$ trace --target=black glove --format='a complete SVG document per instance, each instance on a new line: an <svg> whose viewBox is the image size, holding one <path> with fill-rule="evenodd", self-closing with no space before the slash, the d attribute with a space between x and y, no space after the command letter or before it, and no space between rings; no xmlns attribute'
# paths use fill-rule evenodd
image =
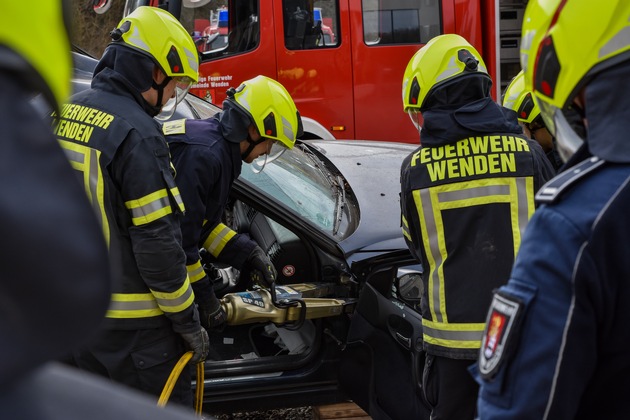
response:
<svg viewBox="0 0 630 420"><path fill-rule="evenodd" d="M277 277L276 269L267 255L259 246L256 246L247 258L246 263L250 270L251 280L260 285L267 288L270 288L272 283L274 283Z"/></svg>
<svg viewBox="0 0 630 420"><path fill-rule="evenodd" d="M197 332L189 333L180 333L181 336L186 342L188 349L193 351L194 353L188 364L196 364L200 362L204 361L209 351L209 339L207 331L202 327Z"/></svg>
<svg viewBox="0 0 630 420"><path fill-rule="evenodd" d="M226 314L222 307L220 302L213 293L209 301L201 303L198 306L199 315L201 324L206 330L220 332L224 329L227 318L226 319Z"/></svg>

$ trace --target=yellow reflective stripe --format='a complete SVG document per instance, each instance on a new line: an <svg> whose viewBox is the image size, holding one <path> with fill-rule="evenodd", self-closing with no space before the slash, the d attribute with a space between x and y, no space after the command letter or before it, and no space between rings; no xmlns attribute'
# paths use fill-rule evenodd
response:
<svg viewBox="0 0 630 420"><path fill-rule="evenodd" d="M412 240L409 230L408 223L404 215L402 217L402 232L405 238L406 237L409 241L413 241Z"/></svg>
<svg viewBox="0 0 630 420"><path fill-rule="evenodd" d="M428 288L427 293L429 300L428 304L430 309L432 318L442 322L447 322L445 308L440 304L444 301L443 282L443 260L446 256L446 247L443 235L438 235L438 231L443 232L443 226L440 212L432 210L437 207L437 195L435 192L434 188L422 190L414 190L413 195L417 210L420 222L422 235L421 235L425 252L430 268L428 278Z"/></svg>
<svg viewBox="0 0 630 420"><path fill-rule="evenodd" d="M163 311L159 308L154 296L150 293L145 293L141 294L112 294L110 305L105 317L112 318L141 318L158 316L163 314Z"/></svg>
<svg viewBox="0 0 630 420"><path fill-rule="evenodd" d="M517 209L512 208L512 225L518 225L519 229L513 229L515 255L520 246L522 236L529 221L533 215L535 210L535 201L534 182L533 177L529 177L525 178L518 178L515 180L518 193L518 202Z"/></svg>
<svg viewBox="0 0 630 420"><path fill-rule="evenodd" d="M185 206L182 198L181 197L178 187L175 187L170 189L170 191L173 197L177 203L181 211L184 212L185 210ZM172 166L174 171L174 168L171 162L171 168Z"/></svg>
<svg viewBox="0 0 630 420"><path fill-rule="evenodd" d="M168 192L165 188L135 200L126 201L125 205L127 209L131 210L132 216L132 223L136 226L149 223L167 215L172 213L172 209L168 197Z"/></svg>
<svg viewBox="0 0 630 420"><path fill-rule="evenodd" d="M445 347L453 348L472 349L480 348L483 333L486 323L446 324L433 322L429 320L423 319L423 339L428 343Z"/></svg>
<svg viewBox="0 0 630 420"><path fill-rule="evenodd" d="M110 231L108 219L104 206L104 181L99 161L101 151L64 140L59 140L60 145L64 151L73 168L82 174L84 184L87 196L91 203L96 216L102 228L107 245L109 246L110 242Z"/></svg>
<svg viewBox="0 0 630 420"><path fill-rule="evenodd" d="M414 200L419 216L425 253L430 267L428 278L428 302L432 317L437 322L448 323L445 298L443 268L443 263L447 256L442 219L443 210L495 203L510 203L512 232L514 232L514 256L517 253L521 236L534 210L533 180L530 178L515 178L509 177L484 179L459 183L441 185L425 189L413 191Z"/></svg>
<svg viewBox="0 0 630 420"><path fill-rule="evenodd" d="M173 292L163 292L152 290L151 291L156 300L158 305L162 311L171 313L175 312L179 312L189 307L194 302L194 294L188 278L187 276L184 284L177 290Z"/></svg>
<svg viewBox="0 0 630 420"><path fill-rule="evenodd" d="M206 276L205 271L202 266L200 261L198 261L194 263L186 266L189 278L191 283L194 283L200 280Z"/></svg>
<svg viewBox="0 0 630 420"><path fill-rule="evenodd" d="M224 224L219 223L213 230L208 237L202 246L207 249L214 257L218 257L225 246L231 238L235 236L236 232L232 230Z"/></svg>

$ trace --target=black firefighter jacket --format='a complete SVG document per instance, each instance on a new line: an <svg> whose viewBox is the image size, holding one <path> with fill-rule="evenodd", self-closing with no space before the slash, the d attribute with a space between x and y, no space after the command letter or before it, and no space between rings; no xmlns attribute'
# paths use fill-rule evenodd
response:
<svg viewBox="0 0 630 420"><path fill-rule="evenodd" d="M120 75L108 68L95 75L91 89L76 94L61 110L60 121L55 129L57 137L75 169L80 172L90 199L104 231L114 272L112 301L106 315L105 327L113 329L128 329L151 328L168 324L169 318L176 333L195 332L199 327L193 292L187 276L178 218L185 209L174 181L168 148L158 123L143 110L140 97L131 93Z"/></svg>
<svg viewBox="0 0 630 420"><path fill-rule="evenodd" d="M217 118L213 117L202 120L178 120L165 123L163 129L170 148L172 160L176 170L176 180L187 209L182 225L183 243L186 254L189 276L197 294L203 293L206 276L200 261L199 249L205 248L217 261L228 264L238 269L242 268L247 258L257 244L247 236L237 233L222 222L223 213L228 200L232 184L240 174L242 165L239 143L231 142L223 137L220 124Z"/></svg>
<svg viewBox="0 0 630 420"><path fill-rule="evenodd" d="M523 135L514 112L501 107L489 98L473 102L458 109L434 109L423 113L424 123L421 135L421 146L404 160L401 169L401 202L403 234L412 253L424 265L422 305L424 349L430 354L461 359L476 359L493 290L507 281L524 230L534 211L534 194L545 181L553 177L554 171L540 146Z"/></svg>

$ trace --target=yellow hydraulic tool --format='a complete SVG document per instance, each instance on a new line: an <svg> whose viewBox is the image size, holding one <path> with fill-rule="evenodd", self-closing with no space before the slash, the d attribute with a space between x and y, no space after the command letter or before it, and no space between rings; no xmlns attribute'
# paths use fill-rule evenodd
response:
<svg viewBox="0 0 630 420"><path fill-rule="evenodd" d="M226 313L228 325L237 325L264 322L272 322L276 324L300 326L305 319L311 319L335 316L351 312L354 308L354 300L346 300L331 298L309 297L302 297L302 295L317 295L317 288L307 283L284 286L273 286L271 291L263 289L227 294L221 299L222 306Z"/></svg>

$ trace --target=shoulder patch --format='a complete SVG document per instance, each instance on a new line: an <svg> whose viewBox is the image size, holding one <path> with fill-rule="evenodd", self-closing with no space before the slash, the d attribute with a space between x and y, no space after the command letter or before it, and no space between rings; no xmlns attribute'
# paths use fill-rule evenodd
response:
<svg viewBox="0 0 630 420"><path fill-rule="evenodd" d="M606 161L602 160L597 157L591 157L566 170L550 180L540 188L535 197L536 203L539 204L546 204L554 202L557 198L561 196L564 191L580 179L603 165Z"/></svg>
<svg viewBox="0 0 630 420"><path fill-rule="evenodd" d="M164 135L181 134L185 134L186 123L185 125L186 119L180 119L178 120L168 121L162 124L162 130Z"/></svg>
<svg viewBox="0 0 630 420"><path fill-rule="evenodd" d="M487 318L485 330L482 339L478 362L479 371L483 379L490 380L495 376L501 366L503 361L511 348L511 342L517 339L513 335L519 325L520 317L524 304L517 298L513 296L507 296L498 292L494 294Z"/></svg>

